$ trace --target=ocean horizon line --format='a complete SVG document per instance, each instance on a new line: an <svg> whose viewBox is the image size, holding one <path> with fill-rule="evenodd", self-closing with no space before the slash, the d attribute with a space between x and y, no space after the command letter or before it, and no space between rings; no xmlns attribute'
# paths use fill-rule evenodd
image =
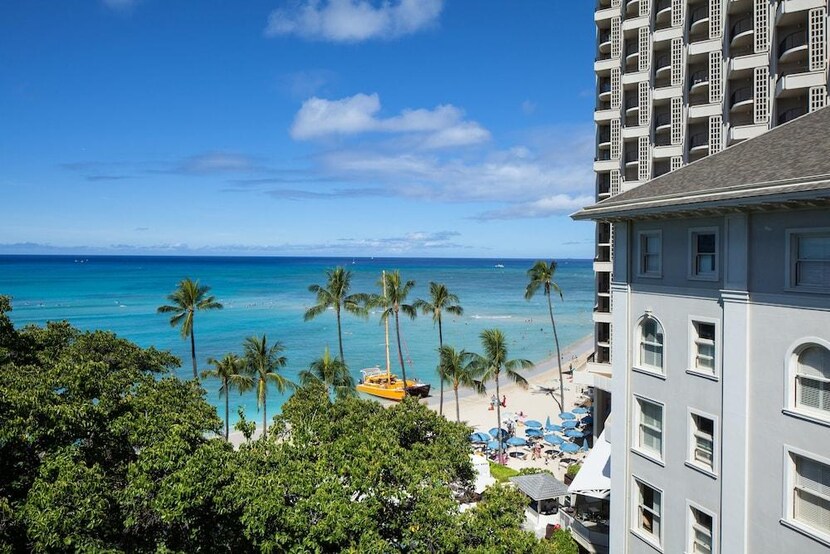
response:
<svg viewBox="0 0 830 554"><path fill-rule="evenodd" d="M228 260L251 259L277 259L286 260L309 259L319 260L324 259L338 259L358 261L413 260L448 260L517 261L554 260L558 262L570 261L585 262L593 261L593 258L566 257L558 258L550 256L546 257L525 257L437 256L424 256L420 255L398 256L383 255L379 256L351 255L294 255L252 254L243 255L184 253L166 254L162 253L146 254L112 253L103 254L71 253L57 253L53 254L35 253L0 253L0 259L30 258L65 258L69 259L78 257L99 259L112 258L148 259L157 258L172 259L176 258L199 259L223 259Z"/></svg>

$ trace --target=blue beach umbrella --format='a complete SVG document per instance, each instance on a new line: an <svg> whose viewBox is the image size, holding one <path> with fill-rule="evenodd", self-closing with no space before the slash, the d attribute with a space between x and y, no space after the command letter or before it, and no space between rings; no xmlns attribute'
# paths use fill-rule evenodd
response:
<svg viewBox="0 0 830 554"><path fill-rule="evenodd" d="M502 439L506 438L509 435L507 431L508 430L496 428L493 428L489 430L489 434L494 438L499 438L500 434Z"/></svg>
<svg viewBox="0 0 830 554"><path fill-rule="evenodd" d="M536 420L528 420L524 422L524 425L529 428L536 429L540 429L542 426L541 422L540 422Z"/></svg>
<svg viewBox="0 0 830 554"><path fill-rule="evenodd" d="M561 432L563 431L563 427L561 425L553 424L551 426L546 428L547 431L556 432Z"/></svg>
<svg viewBox="0 0 830 554"><path fill-rule="evenodd" d="M470 435L471 442L476 443L485 443L491 440L491 436L489 434L481 432L475 432Z"/></svg>
<svg viewBox="0 0 830 554"><path fill-rule="evenodd" d="M569 421L564 421L561 426L565 429L571 429L575 428L578 424L575 420L567 420Z"/></svg>
<svg viewBox="0 0 830 554"><path fill-rule="evenodd" d="M507 439L506 443L511 446L526 446L528 442L524 439L519 437L512 437L508 439Z"/></svg>
<svg viewBox="0 0 830 554"><path fill-rule="evenodd" d="M554 445L558 445L563 443L565 439L563 439L557 435L553 434L549 434L544 436L544 440L550 444Z"/></svg>
<svg viewBox="0 0 830 554"><path fill-rule="evenodd" d="M552 426L549 415L547 416L545 424L545 429L549 431L552 430Z"/></svg>
<svg viewBox="0 0 830 554"><path fill-rule="evenodd" d="M499 447L500 442L496 440L492 440L487 443L487 449L492 450L497 450Z"/></svg>
<svg viewBox="0 0 830 554"><path fill-rule="evenodd" d="M574 453L578 452L579 448L576 444L568 442L563 442L560 446L561 451L568 453Z"/></svg>
<svg viewBox="0 0 830 554"><path fill-rule="evenodd" d="M581 449L584 452L589 452L588 440L587 442L587 440L583 442Z"/></svg>
<svg viewBox="0 0 830 554"><path fill-rule="evenodd" d="M567 429L564 434L568 437L573 438L582 438L584 435L582 431L575 429Z"/></svg>
<svg viewBox="0 0 830 554"><path fill-rule="evenodd" d="M543 431L540 429L528 429L525 431L525 435L529 437L534 437L538 438L543 436Z"/></svg>
<svg viewBox="0 0 830 554"><path fill-rule="evenodd" d="M589 413L589 410L583 407L577 407L573 409L570 411L574 414L585 414Z"/></svg>
<svg viewBox="0 0 830 554"><path fill-rule="evenodd" d="M573 413L569 412L563 412L559 414L560 419L565 420L572 420L576 417Z"/></svg>

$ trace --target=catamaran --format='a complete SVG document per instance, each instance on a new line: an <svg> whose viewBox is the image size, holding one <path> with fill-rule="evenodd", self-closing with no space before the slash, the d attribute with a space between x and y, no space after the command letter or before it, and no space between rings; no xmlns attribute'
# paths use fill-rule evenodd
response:
<svg viewBox="0 0 830 554"><path fill-rule="evenodd" d="M399 401L408 395L422 398L429 395L431 384L421 383L416 380L408 379L404 381L391 372L389 344L389 326L387 317L385 325L386 370L384 371L379 367L368 368L361 370L361 382L355 387L358 391L385 399ZM382 278L384 298L386 297L386 281L384 272Z"/></svg>

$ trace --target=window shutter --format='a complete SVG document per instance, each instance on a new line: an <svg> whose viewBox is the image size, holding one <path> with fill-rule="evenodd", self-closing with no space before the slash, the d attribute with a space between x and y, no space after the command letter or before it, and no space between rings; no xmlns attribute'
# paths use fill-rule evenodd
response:
<svg viewBox="0 0 830 554"><path fill-rule="evenodd" d="M682 38L674 38L671 42L671 84L674 86L682 84L683 78L683 45Z"/></svg>
<svg viewBox="0 0 830 554"><path fill-rule="evenodd" d="M722 11L722 5L721 0L710 0L709 11L709 38L712 39L721 38L723 28Z"/></svg>
<svg viewBox="0 0 830 554"><path fill-rule="evenodd" d="M710 52L709 59L709 103L718 103L722 101L722 95L723 91L722 80L723 67L722 60L722 51L718 50L719 51Z"/></svg>
<svg viewBox="0 0 830 554"><path fill-rule="evenodd" d="M769 0L754 0L754 48L756 53L766 52L769 51Z"/></svg>
<svg viewBox="0 0 830 554"><path fill-rule="evenodd" d="M611 109L619 109L621 106L621 71L619 67L611 69Z"/></svg>
<svg viewBox="0 0 830 554"><path fill-rule="evenodd" d="M638 167L638 180L643 181L649 179L650 171L649 146L649 136L644 136L638 138L638 156L639 160Z"/></svg>
<svg viewBox="0 0 830 554"><path fill-rule="evenodd" d="M671 144L674 145L682 144L683 140L683 101L682 97L673 97L671 100Z"/></svg>
<svg viewBox="0 0 830 554"><path fill-rule="evenodd" d="M763 124L768 122L769 114L769 67L763 66L761 67L756 67L754 73L754 124Z"/></svg>
<svg viewBox="0 0 830 554"><path fill-rule="evenodd" d="M722 115L715 115L709 117L709 155L721 152L723 143L722 136Z"/></svg>
<svg viewBox="0 0 830 554"><path fill-rule="evenodd" d="M650 114L649 91L649 84L646 80L638 84L638 93L639 107L638 122L640 126L648 124Z"/></svg>
<svg viewBox="0 0 830 554"><path fill-rule="evenodd" d="M682 156L673 156L671 159L671 171L675 171L683 166L683 161Z"/></svg>
<svg viewBox="0 0 830 554"><path fill-rule="evenodd" d="M645 26L639 29L639 50L638 71L645 71L648 69L650 60L650 40L649 27Z"/></svg>
<svg viewBox="0 0 830 554"><path fill-rule="evenodd" d="M683 22L683 9L685 4L685 0L672 0L672 4L671 23L672 27L678 27L682 26Z"/></svg>
<svg viewBox="0 0 830 554"><path fill-rule="evenodd" d="M611 20L611 32L610 36L611 44L611 56L615 59L619 59L621 55L621 42L620 24L621 22L620 17L613 17Z"/></svg>
<svg viewBox="0 0 830 554"><path fill-rule="evenodd" d="M809 67L810 71L824 71L826 64L826 8L814 8L809 11Z"/></svg>
<svg viewBox="0 0 830 554"><path fill-rule="evenodd" d="M621 155L621 123L620 119L612 119L610 127L611 153L610 152L611 158L619 159Z"/></svg>
<svg viewBox="0 0 830 554"><path fill-rule="evenodd" d="M809 111L812 112L822 108L826 106L827 91L826 86L817 86L809 88Z"/></svg>

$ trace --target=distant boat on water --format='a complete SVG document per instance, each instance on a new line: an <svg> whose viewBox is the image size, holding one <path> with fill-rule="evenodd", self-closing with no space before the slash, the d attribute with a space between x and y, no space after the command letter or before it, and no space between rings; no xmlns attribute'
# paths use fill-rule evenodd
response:
<svg viewBox="0 0 830 554"><path fill-rule="evenodd" d="M495 264L494 268L495 267L497 269L503 269L505 267L504 264L498 263L500 264Z"/></svg>

